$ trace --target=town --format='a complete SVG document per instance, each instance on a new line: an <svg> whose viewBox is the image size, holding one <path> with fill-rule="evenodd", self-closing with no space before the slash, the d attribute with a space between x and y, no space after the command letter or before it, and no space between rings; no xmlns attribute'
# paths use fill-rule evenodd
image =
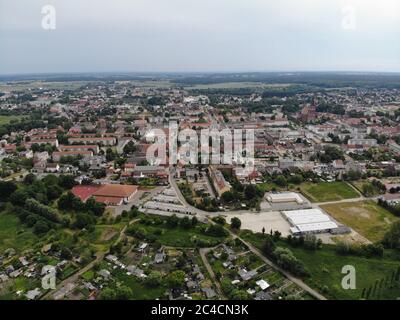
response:
<svg viewBox="0 0 400 320"><path fill-rule="evenodd" d="M11 80L0 82L0 299L45 300L205 300L254 300L399 299L400 292L400 76L330 74L321 76L317 72L314 76L282 74L253 75L256 79L248 83L249 75L199 76L171 75L153 76L141 79L116 77L83 79ZM243 151L224 154L227 141L197 141L177 139L178 155L172 155L170 128L172 122L181 132L188 128L199 135L203 130L228 131L243 130ZM341 287L344 265L357 265L357 288L351 291ZM165 161L148 156L155 144L163 144ZM220 152L220 159L207 163L199 160L205 151ZM47 289L42 286L42 278L54 272L55 286ZM246 149L246 130L254 132L254 151Z"/></svg>

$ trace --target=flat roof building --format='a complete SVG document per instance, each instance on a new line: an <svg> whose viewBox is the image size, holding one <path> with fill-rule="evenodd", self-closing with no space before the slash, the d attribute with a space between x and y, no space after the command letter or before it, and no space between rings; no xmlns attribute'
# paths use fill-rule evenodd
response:
<svg viewBox="0 0 400 320"><path fill-rule="evenodd" d="M305 202L304 201L299 194L292 192L284 192L282 193L271 193L267 195L267 200L272 203L280 203L295 202L298 204L302 204Z"/></svg>
<svg viewBox="0 0 400 320"><path fill-rule="evenodd" d="M321 233L328 232L338 228L338 225L326 214L321 210L316 208L314 209L297 210L289 211L282 211L282 215L286 218L291 225L290 231L294 234Z"/></svg>

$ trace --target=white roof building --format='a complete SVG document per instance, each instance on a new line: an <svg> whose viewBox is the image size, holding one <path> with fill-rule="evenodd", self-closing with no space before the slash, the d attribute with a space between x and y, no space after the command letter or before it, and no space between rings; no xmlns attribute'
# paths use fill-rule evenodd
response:
<svg viewBox="0 0 400 320"><path fill-rule="evenodd" d="M298 204L302 204L305 202L304 201L300 195L294 192L285 192L283 193L271 193L267 195L267 200L271 203L280 203L295 202Z"/></svg>
<svg viewBox="0 0 400 320"><path fill-rule="evenodd" d="M270 285L264 280L260 280L255 283L263 290L263 291L270 287Z"/></svg>
<svg viewBox="0 0 400 320"><path fill-rule="evenodd" d="M322 232L329 232L330 230L338 228L338 225L326 214L321 210L316 208L314 209L297 210L289 211L282 211L283 216L287 219L292 226L290 229L293 234L315 233Z"/></svg>

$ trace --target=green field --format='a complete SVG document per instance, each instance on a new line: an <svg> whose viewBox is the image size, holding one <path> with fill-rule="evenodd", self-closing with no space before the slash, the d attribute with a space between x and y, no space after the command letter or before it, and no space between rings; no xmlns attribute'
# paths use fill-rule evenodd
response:
<svg viewBox="0 0 400 320"><path fill-rule="evenodd" d="M383 258L366 258L358 256L343 256L336 254L334 245L323 245L322 249L315 251L307 250L299 247L293 248L283 241L279 241L279 246L287 247L293 252L296 257L302 261L311 275L302 280L315 289L316 289L329 299L337 299L341 300L360 299L361 295L363 289L374 285L375 281L387 277L391 277L393 271L398 269L400 256L398 252L386 250ZM344 276L341 272L344 265L351 265L355 267L356 271L356 290L344 290L340 284ZM263 238L262 234L254 234L247 232L242 232L241 236L259 248L262 248ZM400 285L399 283L392 288L382 292L381 296L373 298L386 299L395 299L400 296Z"/></svg>
<svg viewBox="0 0 400 320"><path fill-rule="evenodd" d="M163 297L163 296L166 291L166 287L162 285L152 288L144 285L140 280L135 277L131 275L127 275L125 271L117 269L112 272L112 274L118 282L122 282L125 285L131 289L133 294L132 299L137 300L152 300Z"/></svg>
<svg viewBox="0 0 400 320"><path fill-rule="evenodd" d="M18 120L22 118L22 116L10 115L11 116L0 115L0 125L5 125L10 123L10 122L14 120Z"/></svg>
<svg viewBox="0 0 400 320"><path fill-rule="evenodd" d="M372 201L360 201L358 202L354 202L335 204L329 204L321 206L321 208L328 212L332 217L355 230L370 241L378 241L382 240L383 236L393 222L400 219Z"/></svg>
<svg viewBox="0 0 400 320"><path fill-rule="evenodd" d="M250 88L254 88L254 89L258 88L262 89L273 88L285 88L293 85L289 84L269 84L258 82L225 82L223 83L200 84L198 84L191 86L186 87L184 88L188 90L193 89L203 90L212 89L233 89Z"/></svg>
<svg viewBox="0 0 400 320"><path fill-rule="evenodd" d="M0 253L5 250L9 248L14 248L16 251L20 252L26 249L32 248L38 239L29 229L23 227L19 220L16 216L7 213L1 212L0 215Z"/></svg>
<svg viewBox="0 0 400 320"><path fill-rule="evenodd" d="M202 241L206 243L210 247L215 246L224 241L224 238L210 236L204 234L200 231L198 227L195 228L185 229L179 227L175 228L157 228L153 226L143 225L136 225L134 229L150 234L155 234L156 229L162 229L161 234L157 234L156 237L157 241L164 245L176 247L196 247L196 241Z"/></svg>
<svg viewBox="0 0 400 320"><path fill-rule="evenodd" d="M300 190L303 195L313 202L319 202L340 201L338 200L357 198L360 196L351 186L344 182L325 182L316 184L310 183L305 183L300 186Z"/></svg>

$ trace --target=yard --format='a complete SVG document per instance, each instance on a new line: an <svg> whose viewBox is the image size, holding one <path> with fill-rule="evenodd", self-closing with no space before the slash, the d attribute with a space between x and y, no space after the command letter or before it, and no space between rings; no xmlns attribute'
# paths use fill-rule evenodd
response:
<svg viewBox="0 0 400 320"><path fill-rule="evenodd" d="M322 202L337 201L347 199L358 198L360 195L350 186L344 182L323 182L315 184L311 183L305 183L300 186L300 190L303 195L307 197L310 201L315 202Z"/></svg>
<svg viewBox="0 0 400 320"><path fill-rule="evenodd" d="M32 247L37 243L38 238L27 228L22 225L17 217L11 214L3 212L0 212L0 253L9 248L12 248L19 252Z"/></svg>
<svg viewBox="0 0 400 320"><path fill-rule="evenodd" d="M329 213L332 217L353 229L369 240L374 242L382 240L383 236L393 222L399 219L389 212L372 201L361 201L357 202L353 202L336 204L327 204L320 207Z"/></svg>
<svg viewBox="0 0 400 320"><path fill-rule="evenodd" d="M127 275L125 271L118 269L111 272L118 282L121 282L132 290L133 295L132 299L137 300L153 300L159 298L163 298L167 288L162 285L155 287L151 287L144 285L142 281L131 275Z"/></svg>

